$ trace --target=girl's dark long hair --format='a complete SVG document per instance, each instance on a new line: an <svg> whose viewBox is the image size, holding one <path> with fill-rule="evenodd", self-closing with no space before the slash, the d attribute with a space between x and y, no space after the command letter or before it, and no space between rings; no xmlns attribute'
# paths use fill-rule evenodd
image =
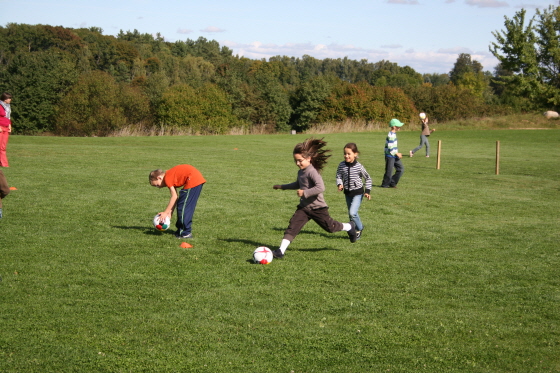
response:
<svg viewBox="0 0 560 373"><path fill-rule="evenodd" d="M316 169L320 172L326 164L328 159L332 155L326 154L332 151L324 148L327 144L322 138L320 139L310 138L301 143L297 144L293 150L293 154L299 154L306 158L310 157L310 162L313 166Z"/></svg>
<svg viewBox="0 0 560 373"><path fill-rule="evenodd" d="M354 153L359 154L358 148L356 144L354 143L347 143L344 147L344 149L348 148L349 149Z"/></svg>

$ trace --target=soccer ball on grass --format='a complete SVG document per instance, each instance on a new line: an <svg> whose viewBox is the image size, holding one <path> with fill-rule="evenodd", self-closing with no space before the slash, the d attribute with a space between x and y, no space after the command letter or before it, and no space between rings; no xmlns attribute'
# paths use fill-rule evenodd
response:
<svg viewBox="0 0 560 373"><path fill-rule="evenodd" d="M269 264L273 259L273 255L271 250L267 247L262 246L255 249L253 255L253 259L255 263L260 264Z"/></svg>
<svg viewBox="0 0 560 373"><path fill-rule="evenodd" d="M154 217L153 222L153 224L156 229L160 231L164 231L168 229L170 226L170 218L171 217L167 216L166 220L160 221L160 214L158 214Z"/></svg>

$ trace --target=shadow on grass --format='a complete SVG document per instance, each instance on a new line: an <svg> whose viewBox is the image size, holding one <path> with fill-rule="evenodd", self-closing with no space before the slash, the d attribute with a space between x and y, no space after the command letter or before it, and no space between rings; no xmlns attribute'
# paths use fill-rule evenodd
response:
<svg viewBox="0 0 560 373"><path fill-rule="evenodd" d="M219 238L218 237L218 241L222 241L230 243L241 243L256 248L262 246L266 246L261 243L259 243L255 241L243 239L220 238ZM260 263L255 263L251 256L251 258L246 260L247 263L251 264L260 265Z"/></svg>
<svg viewBox="0 0 560 373"><path fill-rule="evenodd" d="M154 228L147 227L143 226L112 226L112 228L116 228L126 230L134 230L143 231L141 232L147 235L149 235L160 236L166 234L170 234L174 235L174 231L173 229L169 229L165 231L158 231Z"/></svg>
<svg viewBox="0 0 560 373"><path fill-rule="evenodd" d="M230 243L242 243L252 247L256 248L260 246L266 246L273 250L279 246L268 246L261 242L257 242L252 240L243 239L219 238L218 241L224 241ZM335 249L330 247L308 248L296 248L290 245L288 251L310 252L333 251L341 251L341 249ZM323 234L315 232L307 232L314 234ZM325 234L325 236L333 238L332 236ZM253 263L252 259L247 261Z"/></svg>
<svg viewBox="0 0 560 373"><path fill-rule="evenodd" d="M223 241L231 243L241 243L246 244L255 248L259 247L260 246L264 246L262 243L251 240L244 239L224 238L218 238L218 241Z"/></svg>
<svg viewBox="0 0 560 373"><path fill-rule="evenodd" d="M301 230L298 236L302 234L319 235L326 238L333 239L341 239L348 240L348 236L346 232L342 231L333 233L329 233L324 231L320 232L307 230ZM271 228L276 231L280 231L284 232L286 228Z"/></svg>
<svg viewBox="0 0 560 373"><path fill-rule="evenodd" d="M312 248L291 248L290 246L289 250L303 252L312 252L331 251L343 251L340 249L335 249L330 247Z"/></svg>

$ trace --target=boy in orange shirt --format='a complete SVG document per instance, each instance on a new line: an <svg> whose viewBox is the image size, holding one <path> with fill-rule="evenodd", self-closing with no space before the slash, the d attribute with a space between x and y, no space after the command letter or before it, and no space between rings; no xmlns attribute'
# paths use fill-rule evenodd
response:
<svg viewBox="0 0 560 373"><path fill-rule="evenodd" d="M174 167L166 171L159 169L150 172L149 179L150 185L160 188L168 187L171 195L166 210L160 213L160 220L164 221L168 216L171 217L176 206L177 208L177 220L176 225L177 229L175 236L183 239L192 238L192 220L197 202L203 186L206 181L200 172L194 167L187 164L183 164ZM176 188L183 187L178 194L176 189Z"/></svg>

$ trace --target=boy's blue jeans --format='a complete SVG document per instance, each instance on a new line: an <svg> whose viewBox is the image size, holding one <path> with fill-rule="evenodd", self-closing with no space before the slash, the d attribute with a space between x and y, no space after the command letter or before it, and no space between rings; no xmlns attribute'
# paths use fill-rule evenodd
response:
<svg viewBox="0 0 560 373"><path fill-rule="evenodd" d="M177 233L180 235L186 235L191 233L192 227L192 221L197 202L199 198L204 183L195 187L188 189L182 189L179 194L176 206L177 212L177 219L176 226L178 230Z"/></svg>
<svg viewBox="0 0 560 373"><path fill-rule="evenodd" d="M345 196L350 220L356 224L356 230L360 231L363 230L363 225L359 216L358 211L360 207L363 198L363 194L353 196L347 195Z"/></svg>

